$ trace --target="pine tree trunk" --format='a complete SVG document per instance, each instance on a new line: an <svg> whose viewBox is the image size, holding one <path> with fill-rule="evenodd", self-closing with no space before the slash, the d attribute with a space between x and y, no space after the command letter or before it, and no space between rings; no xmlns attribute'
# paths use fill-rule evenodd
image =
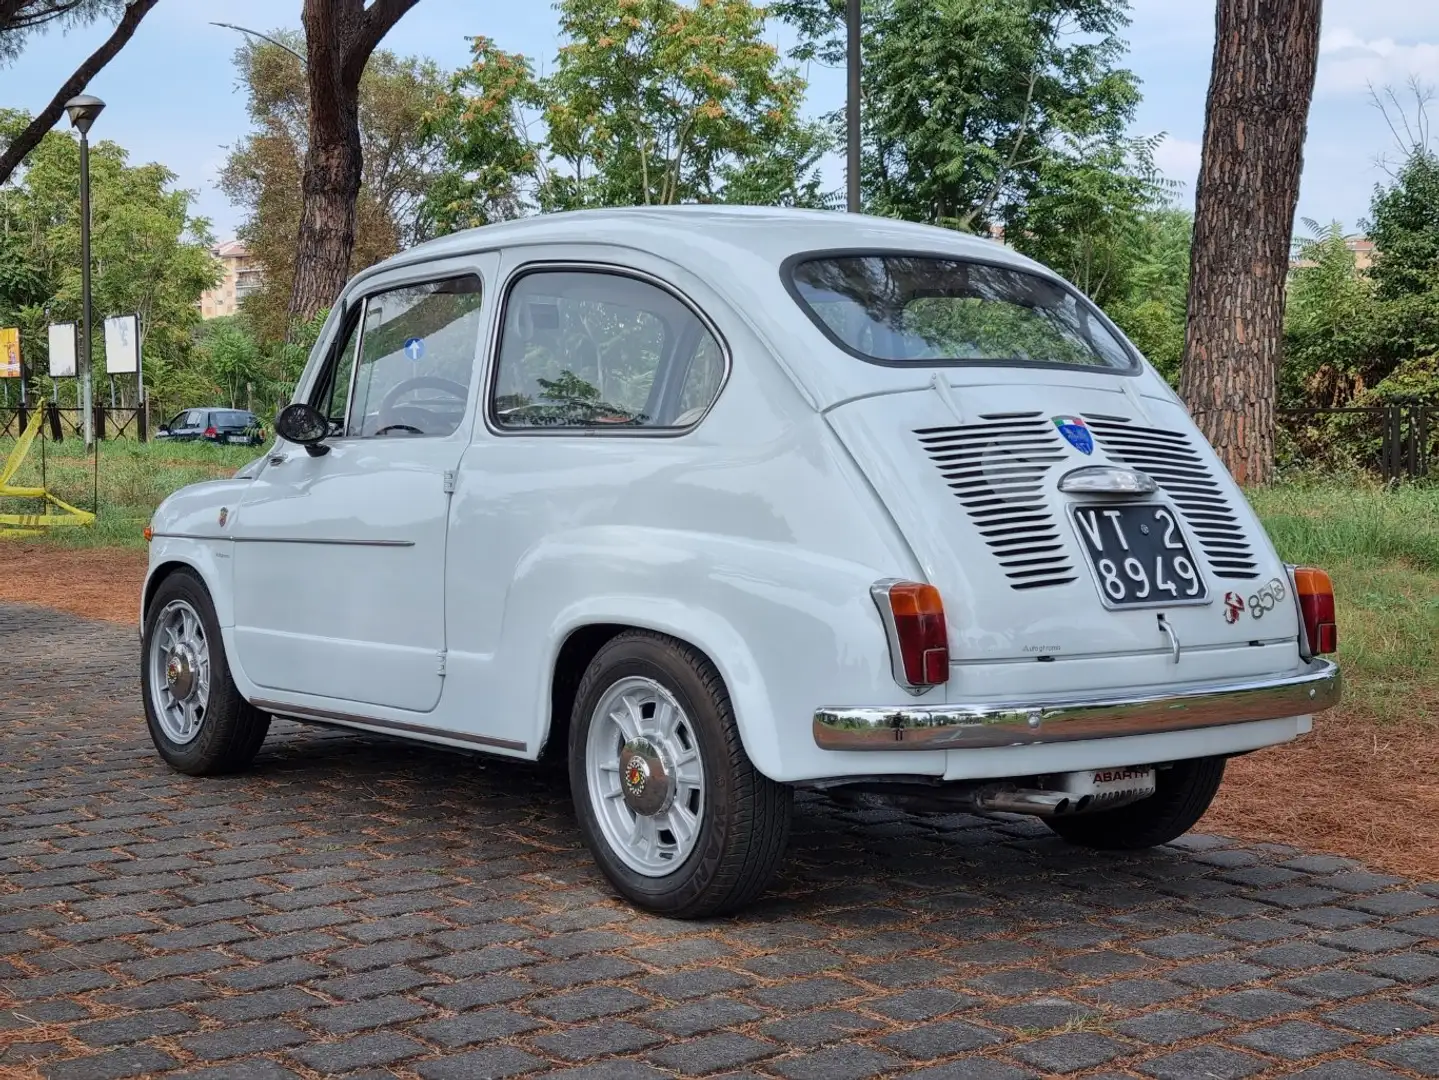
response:
<svg viewBox="0 0 1439 1080"><path fill-rule="evenodd" d="M1218 0L1217 26L1196 209L1181 394L1200 428L1239 484L1265 484L1273 479L1276 389L1281 355L1286 281L1308 115L1317 67L1321 0Z"/></svg>
<svg viewBox="0 0 1439 1080"><path fill-rule="evenodd" d="M336 113L317 123L318 111L312 112L310 131L311 149L307 157L302 184L303 200L289 315L292 322L308 320L336 299L348 279L350 257L354 246L357 198L360 190L362 156L357 124L358 103L354 97L336 103Z"/></svg>

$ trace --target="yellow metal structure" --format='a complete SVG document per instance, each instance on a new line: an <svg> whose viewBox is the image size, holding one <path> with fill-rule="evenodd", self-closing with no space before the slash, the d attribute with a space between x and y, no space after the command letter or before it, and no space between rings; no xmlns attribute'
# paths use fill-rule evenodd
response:
<svg viewBox="0 0 1439 1080"><path fill-rule="evenodd" d="M0 498L7 497L40 499L46 503L45 512L40 514L0 514L0 537L34 535L37 530L56 527L93 526L95 518L94 514L74 507L55 496L43 487L28 487L12 486L11 481L18 472L39 433L43 418L43 410L37 410L0 470ZM63 512L56 514L51 507Z"/></svg>

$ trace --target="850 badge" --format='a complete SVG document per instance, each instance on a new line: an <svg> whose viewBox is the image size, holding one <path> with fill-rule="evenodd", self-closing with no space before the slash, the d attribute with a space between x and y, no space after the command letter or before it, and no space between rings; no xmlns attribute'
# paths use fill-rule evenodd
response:
<svg viewBox="0 0 1439 1080"><path fill-rule="evenodd" d="M1232 625L1238 621L1246 608L1253 619L1260 619L1285 599L1287 592L1282 578L1276 577L1270 580L1255 593L1250 595L1246 600L1239 594L1231 591L1226 593L1224 599L1224 616L1225 622Z"/></svg>

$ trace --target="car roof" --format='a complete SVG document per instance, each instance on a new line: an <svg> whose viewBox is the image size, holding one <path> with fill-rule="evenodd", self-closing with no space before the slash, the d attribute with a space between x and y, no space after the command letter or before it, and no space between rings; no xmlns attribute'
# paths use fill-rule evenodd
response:
<svg viewBox="0 0 1439 1080"><path fill-rule="evenodd" d="M714 256L727 252L759 258L776 266L795 254L820 250L902 250L931 252L985 260L1048 273L1045 268L1000 243L948 229L887 218L823 210L730 205L686 204L673 206L612 208L544 214L457 232L418 245L371 268L362 277L399 266L512 246L555 243L599 243L634 248L660 254L707 279L716 276Z"/></svg>
<svg viewBox="0 0 1439 1080"><path fill-rule="evenodd" d="M454 233L413 247L355 276L345 294L365 290L369 278L390 270L506 248L596 245L661 258L725 298L733 310L770 348L772 355L813 406L821 409L850 398L922 384L931 377L918 367L889 367L849 358L831 363L838 348L826 340L797 304L779 288L783 263L801 253L905 252L983 261L1056 278L1052 271L1002 244L949 229L886 218L832 211L705 204L604 209L545 214Z"/></svg>

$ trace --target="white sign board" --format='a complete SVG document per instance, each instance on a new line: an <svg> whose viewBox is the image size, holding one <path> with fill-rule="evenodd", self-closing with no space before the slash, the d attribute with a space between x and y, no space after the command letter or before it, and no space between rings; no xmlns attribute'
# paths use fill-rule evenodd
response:
<svg viewBox="0 0 1439 1080"><path fill-rule="evenodd" d="M48 340L49 352L48 371L51 378L72 377L77 376L77 343L76 324L72 322L52 324L48 327Z"/></svg>
<svg viewBox="0 0 1439 1080"><path fill-rule="evenodd" d="M138 321L136 315L106 317L104 327L104 336L107 373L133 373L139 371L139 357Z"/></svg>

